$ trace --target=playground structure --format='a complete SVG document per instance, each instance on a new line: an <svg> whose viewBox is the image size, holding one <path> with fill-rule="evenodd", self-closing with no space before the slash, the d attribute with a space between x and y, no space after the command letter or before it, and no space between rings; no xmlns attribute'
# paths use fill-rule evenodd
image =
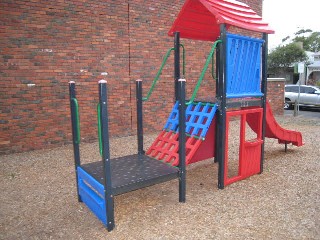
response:
<svg viewBox="0 0 320 240"><path fill-rule="evenodd" d="M274 138L286 146L290 143L297 146L303 145L301 133L283 129L276 122L266 99L267 91L266 62L267 54L267 34L274 32L248 5L236 1L214 0L187 0L169 32L169 36L174 36L174 47L169 49L146 97L142 97L142 80L136 80L137 116L137 131L138 145L137 154L110 159L107 97L107 82L103 80L99 81L98 125L100 150L102 161L84 164L80 163L79 145L80 141L80 127L78 103L76 96L74 81L69 83L71 115L78 200L85 203L96 216L102 221L110 232L114 227L114 196L127 192L174 179L179 179L179 202L185 202L186 190L186 165L214 157L219 166L218 171L218 186L221 190L227 185L263 172L264 148L265 137ZM162 131L148 150L144 152L143 135L143 102L149 99L169 55L174 50L174 82L176 102ZM184 49L179 37L214 42L204 67L191 98L187 100L185 94L186 80L180 78L180 48ZM238 172L236 176L228 177L228 148L229 128L234 117L238 117L240 121ZM207 102L196 101L197 93L209 64L213 61L214 53L216 58L216 92L215 101ZM234 26L257 32L263 35L261 39L229 33L227 30L230 26ZM248 126L254 131L256 137L248 139L246 133ZM185 68L183 63L183 72Z"/></svg>

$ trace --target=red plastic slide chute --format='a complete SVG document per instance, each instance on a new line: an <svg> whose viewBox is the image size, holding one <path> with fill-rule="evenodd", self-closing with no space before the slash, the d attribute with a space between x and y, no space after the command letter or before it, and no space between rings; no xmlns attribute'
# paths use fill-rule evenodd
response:
<svg viewBox="0 0 320 240"><path fill-rule="evenodd" d="M267 101L266 108L266 128L265 137L278 139L278 142L283 144L287 143L288 144L292 143L293 145L298 146L298 147L303 145L302 139L302 135L301 133L297 131L289 130L282 128L276 121L273 114L269 103ZM251 128L256 132L258 128L258 121L256 121L253 114L252 116L248 115L247 120L248 123Z"/></svg>

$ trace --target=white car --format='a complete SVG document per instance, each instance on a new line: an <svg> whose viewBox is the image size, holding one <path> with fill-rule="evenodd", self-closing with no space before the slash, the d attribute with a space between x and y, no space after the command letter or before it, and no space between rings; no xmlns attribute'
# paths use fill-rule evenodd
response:
<svg viewBox="0 0 320 240"><path fill-rule="evenodd" d="M320 107L320 90L318 87L314 86L304 85L300 85L300 90L299 105L304 106ZM298 101L299 89L299 85L285 85L285 100L284 109L288 109L292 108L296 100L297 101Z"/></svg>

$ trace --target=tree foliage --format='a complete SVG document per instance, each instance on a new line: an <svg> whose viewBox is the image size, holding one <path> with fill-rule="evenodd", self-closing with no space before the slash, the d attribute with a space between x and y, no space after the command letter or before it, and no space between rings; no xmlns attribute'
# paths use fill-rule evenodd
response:
<svg viewBox="0 0 320 240"><path fill-rule="evenodd" d="M312 32L308 37L297 35L296 36L293 40L293 42L302 42L304 50L313 52L317 52L320 51L320 32Z"/></svg>
<svg viewBox="0 0 320 240"><path fill-rule="evenodd" d="M291 43L284 46L279 46L277 47L269 54L268 59L268 67L272 69L276 70L280 68L286 68L297 62L302 62L307 60L307 57L304 50L299 47L296 43Z"/></svg>
<svg viewBox="0 0 320 240"><path fill-rule="evenodd" d="M301 29L299 30L293 34L295 36L292 38L289 36L286 37L282 39L282 43L285 43L286 41L295 42L302 42L303 46L303 49L306 51L316 52L320 51L320 32L314 32L310 29Z"/></svg>
<svg viewBox="0 0 320 240"><path fill-rule="evenodd" d="M305 51L310 51L315 52L320 51L320 32L314 32L310 29L301 29L294 33L292 38L288 36L282 39L283 45L280 45L270 52L268 56L268 68L276 72L282 68L286 68L291 66L295 63L302 62L307 62L307 56ZM298 43L302 43L303 50L299 45ZM286 44L284 43L289 42Z"/></svg>

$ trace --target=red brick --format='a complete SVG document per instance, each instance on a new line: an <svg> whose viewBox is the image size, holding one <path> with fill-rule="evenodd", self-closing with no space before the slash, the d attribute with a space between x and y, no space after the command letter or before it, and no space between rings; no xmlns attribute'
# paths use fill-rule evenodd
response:
<svg viewBox="0 0 320 240"><path fill-rule="evenodd" d="M1 115L0 130L1 134L0 153L20 152L35 149L56 147L71 142L71 130L68 94L68 81L76 81L78 101L80 105L81 135L86 142L97 139L96 106L98 99L98 90L97 81L102 78L100 72L108 72L108 76L102 77L108 80L109 92L110 130L112 136L136 134L135 105L135 79L143 79L144 96L146 94L159 68L166 50L173 46L173 39L166 35L181 8L185 0L171 1L167 0L161 1L131 0L125 1L95 1L89 0L77 1L73 0L67 1L60 0L43 2L35 0L2 0L0 4L0 46L2 50L0 58L0 95ZM173 56L171 56L161 75L160 81L149 101L144 104L145 133L162 129L173 103ZM210 43L182 39L186 49L186 68L187 92L190 97L210 49ZM215 96L215 82L207 72L205 79L198 96ZM261 15L262 0L242 0ZM36 84L28 88L27 84Z"/></svg>

